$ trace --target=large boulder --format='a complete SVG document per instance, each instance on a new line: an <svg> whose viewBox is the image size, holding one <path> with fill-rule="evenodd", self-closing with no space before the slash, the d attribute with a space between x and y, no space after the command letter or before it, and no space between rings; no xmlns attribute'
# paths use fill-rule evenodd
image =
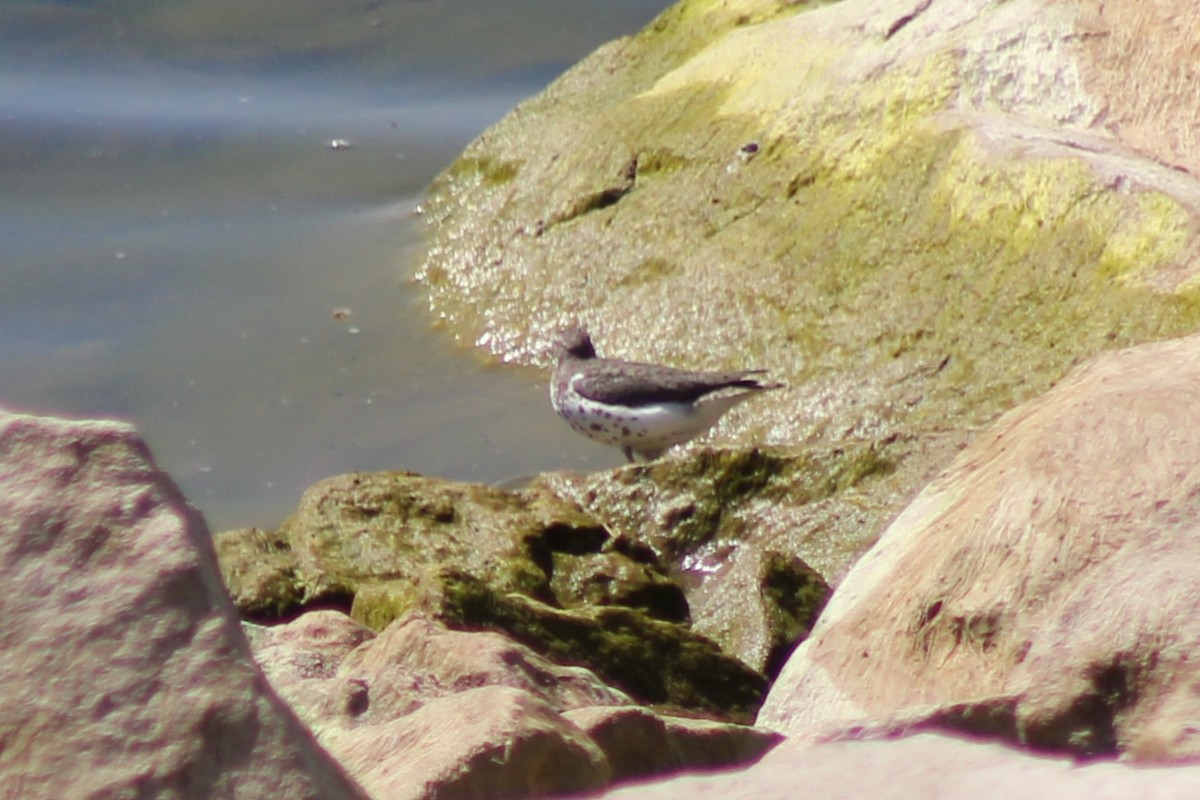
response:
<svg viewBox="0 0 1200 800"><path fill-rule="evenodd" d="M1200 39L1194 3L1177 0L1138 3L963 0L952 4L883 0L801 3L790 0L684 0L666 11L646 30L602 48L478 138L436 181L424 206L431 242L420 273L434 311L456 335L508 361L547 365L555 330L576 319L589 324L601 355L707 368L765 367L790 386L732 411L706 440L683 450L688 462L703 462L705 445L778 445L773 458L830 475L844 455L868 451L888 467L823 497L778 498L767 485L743 484L730 521L753 521L736 552L738 581L748 584L759 570L751 551L797 555L834 584L896 514L981 429L1016 404L1047 389L1076 363L1099 351L1185 334L1200 325L1197 286L1200 148L1189 127L1200 111L1191 68ZM709 632L757 667L778 652L761 618L735 643L740 622L716 621ZM720 582L688 597L698 622L709 592L728 608ZM626 486L600 487L601 494L626 494Z"/></svg>
<svg viewBox="0 0 1200 800"><path fill-rule="evenodd" d="M810 736L851 726L902 729L930 724L955 727L1078 755L1116 755L1145 760L1199 758L1200 608L1200 335L1101 356L1073 372L1052 391L1010 412L980 437L908 507L838 587L811 637L799 647L770 693L759 721L794 736Z"/></svg>
<svg viewBox="0 0 1200 800"><path fill-rule="evenodd" d="M169 796L193 798L272 799L282 797L334 800L365 797L268 686L254 662L222 584L206 525L153 460L147 448L131 427L117 422L56 420L0 412L0 681L0 794L12 798Z"/></svg>
<svg viewBox="0 0 1200 800"><path fill-rule="evenodd" d="M982 421L1049 386L1082 354L1191 329L1198 313L1173 299L1196 276L1197 189L1187 170L1200 168L1200 146L1187 133L1200 99L1187 85L1188 58L1198 40L1194 6L1183 0L1156 0L1130 12L1109 3L969 0L949 6L888 0L798 4L789 0L683 0L639 34L603 47L479 137L436 181L424 206L432 240L421 272L435 310L458 335L508 359L546 364L554 330L570 319L585 318L602 354L717 367L763 366L792 385L732 412L717 434L789 444L810 436L935 431L949 420ZM1137 109L1152 109L1162 126L1146 125Z"/></svg>

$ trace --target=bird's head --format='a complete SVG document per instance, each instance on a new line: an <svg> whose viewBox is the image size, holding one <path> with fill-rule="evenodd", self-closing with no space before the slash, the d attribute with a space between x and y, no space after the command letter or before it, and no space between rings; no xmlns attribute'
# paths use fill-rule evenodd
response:
<svg viewBox="0 0 1200 800"><path fill-rule="evenodd" d="M560 332L558 339L555 344L555 351L559 361L565 358L586 359L596 358L596 353L588 333L583 327L573 326Z"/></svg>

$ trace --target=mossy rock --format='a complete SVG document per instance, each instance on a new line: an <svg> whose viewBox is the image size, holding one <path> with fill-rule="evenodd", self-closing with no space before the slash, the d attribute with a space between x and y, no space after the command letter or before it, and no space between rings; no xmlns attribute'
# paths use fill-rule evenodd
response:
<svg viewBox="0 0 1200 800"><path fill-rule="evenodd" d="M732 411L700 446L780 446L754 455L674 455L654 464L578 479L553 478L557 487L618 531L653 542L657 552L696 578L705 593L736 561L742 594L759 579L749 550L796 554L833 584L923 486L981 429L1011 407L1052 387L1072 366L1100 351L1200 330L1200 220L1194 182L1169 166L1184 162L1123 137L1081 77L1089 67L1065 14L1019 15L999 3L966 10L962 19L932 12L898 16L886 5L849 15L843 7L778 0L691 0L674 5L641 33L602 48L477 138L432 185L425 207L430 241L420 272L436 316L463 342L479 342L503 361L546 366L554 333L567 323L584 322L603 356L700 368L762 367L789 385ZM706 628L727 605L688 590L694 624L751 664L767 665L772 635L737 644L725 622ZM496 164L507 165L502 186L489 178Z"/></svg>
<svg viewBox="0 0 1200 800"><path fill-rule="evenodd" d="M806 636L831 591L831 585L869 546L876 525L891 512L897 465L906 458L908 444L898 439L847 442L833 447L719 449L696 446L654 462L586 476L569 473L547 473L530 487L551 492L580 505L622 538L644 547L684 588L694 629L719 643L723 650L768 675L774 674L787 654Z"/></svg>
<svg viewBox="0 0 1200 800"><path fill-rule="evenodd" d="M702 447L646 464L581 476L568 473L547 473L532 484L572 501L610 527L652 547L656 555L679 570L686 571L688 560L704 549L715 550L752 538L758 530L745 513L765 505L779 509L804 507L854 488L867 479L888 476L896 467L889 443L864 441L833 448L815 449L774 447L724 448ZM852 547L838 564L826 568L839 572L861 552Z"/></svg>
<svg viewBox="0 0 1200 800"><path fill-rule="evenodd" d="M769 639L764 668L768 678L776 677L794 648L808 636L831 594L831 589L822 576L797 556L778 552L766 552L761 559L758 579L761 605L767 618L766 629Z"/></svg>
<svg viewBox="0 0 1200 800"><path fill-rule="evenodd" d="M242 614L254 618L274 618L286 615L303 605L311 595L305 580L299 573L299 561L288 539L277 532L248 527L214 534L214 542L226 585L236 606Z"/></svg>
<svg viewBox="0 0 1200 800"><path fill-rule="evenodd" d="M253 529L220 533L215 540L221 567L235 602L244 614L261 617L281 616L322 603L373 610L359 621L379 629L400 613L440 570L448 567L474 574L499 590L519 592L557 604L553 584L563 587L579 583L571 577L572 559L556 559L556 555L599 556L611 538L607 528L572 503L547 494L511 492L488 486L440 480L402 472L348 474L319 482L305 493L298 511L273 532ZM666 578L651 565L638 563L614 550L604 557L615 567L615 597L630 597L662 587ZM370 605L356 595L369 589Z"/></svg>
<svg viewBox="0 0 1200 800"><path fill-rule="evenodd" d="M725 718L749 720L763 699L765 677L690 628L688 604L680 585L664 571L651 549L610 531L576 504L537 487L521 492L421 477L410 473L391 472L347 475L323 481L306 492L299 511L273 532L251 529L217 535L217 553L232 596L242 613L259 621L285 617L314 606L337 605L376 631L412 610L424 610L459 628L498 628L557 661L586 666L640 700Z"/></svg>
<svg viewBox="0 0 1200 800"><path fill-rule="evenodd" d="M690 613L685 594L679 585L656 566L638 562L613 548L603 552L578 555L567 553L555 553L551 587L555 597L564 607L620 606L641 610L658 619L673 622L690 623Z"/></svg>
<svg viewBox="0 0 1200 800"><path fill-rule="evenodd" d="M497 628L560 663L584 665L597 673L600 677L645 704L672 707L743 722L751 722L768 686L764 676L723 652L717 644L684 626L654 619L639 610L615 605L561 610L521 594L498 592L472 575L447 570L442 577L439 593L426 595L424 611L457 628Z"/></svg>

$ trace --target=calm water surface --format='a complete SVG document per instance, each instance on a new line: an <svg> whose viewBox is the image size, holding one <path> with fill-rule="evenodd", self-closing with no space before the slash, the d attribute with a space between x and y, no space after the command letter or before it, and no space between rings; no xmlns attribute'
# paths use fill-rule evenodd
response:
<svg viewBox="0 0 1200 800"><path fill-rule="evenodd" d="M75 416L113 416L135 421L167 468L216 529L279 522L311 482L346 471L400 468L465 480L498 481L546 468L591 469L619 464L621 455L574 436L549 410L543 373L483 363L433 330L423 295L410 279L422 248L413 209L427 183L478 133L600 43L638 29L666 5L665 0L405 0L348 4L296 0L259 9L233 0L134 2L0 2L0 405L10 409Z"/></svg>

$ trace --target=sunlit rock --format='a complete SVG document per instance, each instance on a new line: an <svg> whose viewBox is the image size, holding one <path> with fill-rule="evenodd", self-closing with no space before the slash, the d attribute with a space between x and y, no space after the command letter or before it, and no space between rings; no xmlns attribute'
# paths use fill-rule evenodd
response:
<svg viewBox="0 0 1200 800"><path fill-rule="evenodd" d="M713 721L675 717L640 706L584 668L554 664L503 633L453 630L416 614L396 620L377 636L338 611L307 612L289 623L268 627L249 625L256 655L270 680L327 747L370 791L384 797L457 796L532 796L599 788L613 781L752 763L778 741L778 735L764 729Z"/></svg>
<svg viewBox="0 0 1200 800"><path fill-rule="evenodd" d="M820 796L829 800L877 800L881 798L969 797L980 800L1010 800L1014 797L1060 798L1064 800L1093 800L1099 797L1183 800L1192 796L1200 782L1200 766L1150 768L1108 763L1079 764L1069 759L1035 756L998 744L924 734L898 740L844 741L806 747L785 743L749 769L709 776L693 775L621 788L600 795L607 800L756 800L805 796L819 787Z"/></svg>
<svg viewBox="0 0 1200 800"><path fill-rule="evenodd" d="M0 793L14 798L172 796L195 798L360 798L365 796L318 745L266 683L255 664L223 588L206 525L156 464L131 426L107 421L71 421L0 413L0 691Z"/></svg>
<svg viewBox="0 0 1200 800"><path fill-rule="evenodd" d="M496 685L486 685L441 697L404 716L372 726L369 736L354 736L330 745L345 765L374 796L391 800L421 800L425 798L531 798L597 791L609 782L611 774L605 757L593 741L544 702L524 691Z"/></svg>
<svg viewBox="0 0 1200 800"><path fill-rule="evenodd" d="M430 242L421 272L433 310L454 334L509 361L546 365L557 329L583 321L608 356L684 367L731 368L753 362L789 385L731 413L697 449L710 445L803 447L823 455L871 447L892 467L880 480L787 517L816 534L831 527L865 546L981 428L1015 405L1048 389L1079 361L1100 351L1185 334L1200 327L1198 139L1190 134L1200 106L1191 72L1200 24L1194 4L1171 0L1139 4L888 0L798 3L787 0L686 1L672 6L642 32L603 47L476 139L436 181L424 206ZM833 584L843 575L790 546L801 536L770 528L770 547L802 557Z"/></svg>
<svg viewBox="0 0 1200 800"><path fill-rule="evenodd" d="M1146 760L1200 759L1196 687L1200 680L1200 509L1200 336L1106 354L1075 370L1050 392L1009 412L983 434L908 507L838 587L813 633L788 662L759 720L794 736L811 736L851 726L895 730L934 726L959 728L1054 750Z"/></svg>

